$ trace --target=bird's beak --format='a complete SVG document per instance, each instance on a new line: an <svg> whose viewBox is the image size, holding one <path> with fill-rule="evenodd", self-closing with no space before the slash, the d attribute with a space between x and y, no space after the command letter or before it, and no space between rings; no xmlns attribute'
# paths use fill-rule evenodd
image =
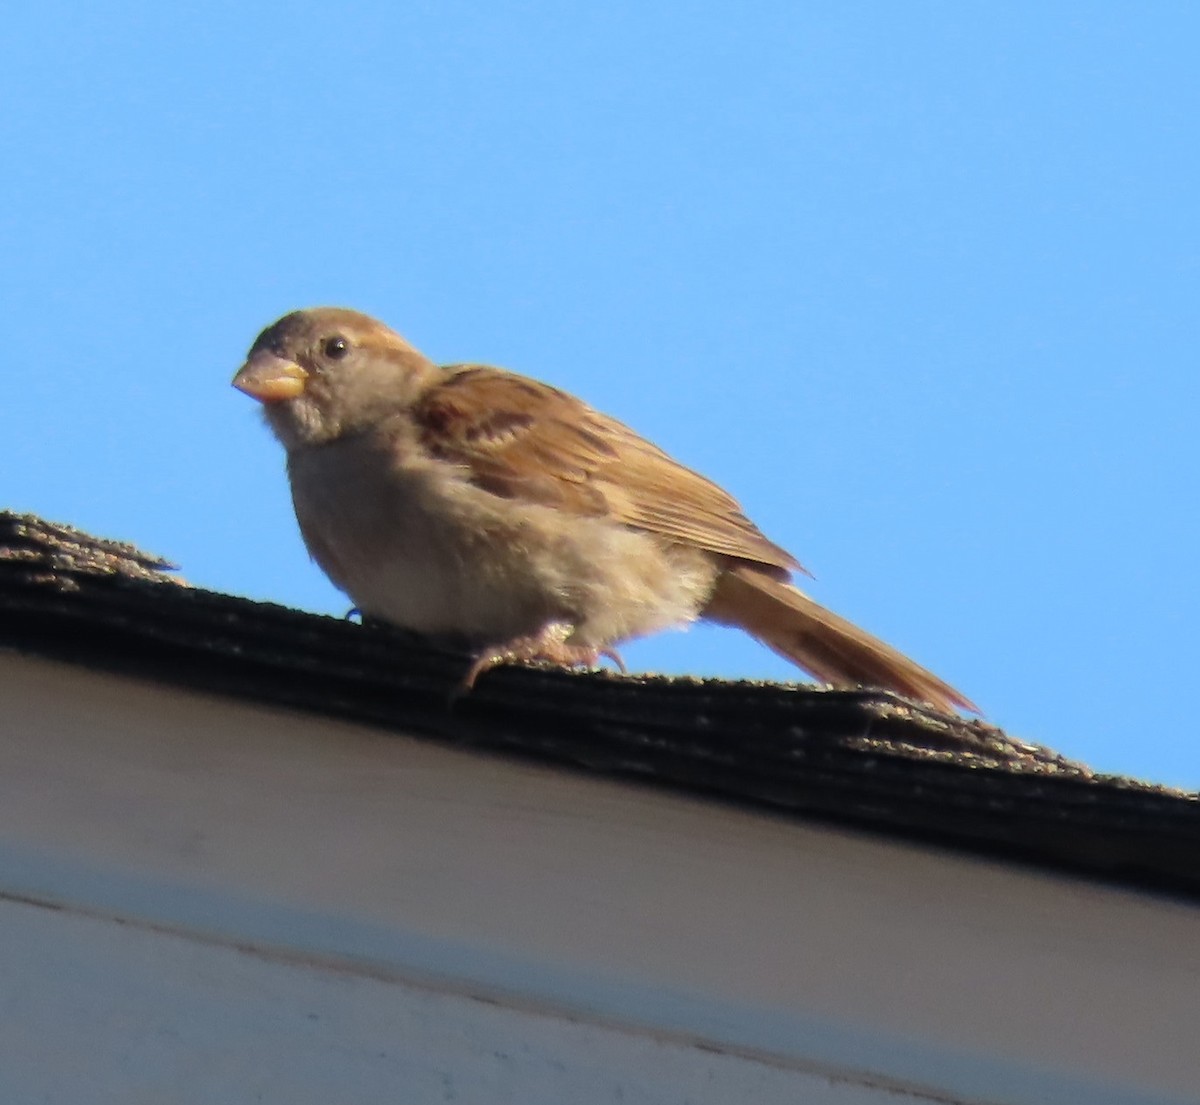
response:
<svg viewBox="0 0 1200 1105"><path fill-rule="evenodd" d="M309 375L303 367L293 361L268 353L259 353L249 359L237 372L232 382L235 388L264 403L274 403L298 397L304 392Z"/></svg>

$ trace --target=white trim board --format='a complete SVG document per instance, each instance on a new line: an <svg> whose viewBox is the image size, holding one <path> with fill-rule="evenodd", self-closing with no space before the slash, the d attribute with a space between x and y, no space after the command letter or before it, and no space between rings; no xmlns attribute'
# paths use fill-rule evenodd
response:
<svg viewBox="0 0 1200 1105"><path fill-rule="evenodd" d="M381 984L496 1003L518 1015L573 1019L601 1030L671 1041L694 1057L713 1052L871 1092L971 1102L1189 1102L1200 1079L1194 1027L1200 1020L1200 909L1154 897L518 762L8 654L0 658L0 891L63 906L79 926L114 926L231 952L240 946L294 972L341 971Z"/></svg>

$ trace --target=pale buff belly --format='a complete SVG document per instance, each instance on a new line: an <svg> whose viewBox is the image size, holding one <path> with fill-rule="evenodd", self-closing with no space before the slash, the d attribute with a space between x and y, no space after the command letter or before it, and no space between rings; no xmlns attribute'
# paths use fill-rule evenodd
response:
<svg viewBox="0 0 1200 1105"><path fill-rule="evenodd" d="M599 518L566 515L552 508L502 499L459 480L427 462L364 465L348 446L338 444L292 458L289 467L297 516L312 557L363 612L417 632L460 637L486 644L536 633L552 622L572 627L573 643L598 647L692 621L712 590L717 568L708 556L690 547L667 546L649 534Z"/></svg>

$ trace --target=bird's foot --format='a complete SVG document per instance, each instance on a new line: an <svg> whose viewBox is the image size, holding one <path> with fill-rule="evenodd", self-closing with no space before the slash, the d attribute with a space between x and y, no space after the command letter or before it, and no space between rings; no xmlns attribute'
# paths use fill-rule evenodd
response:
<svg viewBox="0 0 1200 1105"><path fill-rule="evenodd" d="M598 666L602 657L610 659L623 674L627 670L620 655L613 649L574 645L566 643L574 627L559 623L553 623L537 634L519 637L484 650L471 665L459 688L459 695L470 691L480 675L498 665L510 663L548 663L569 668Z"/></svg>

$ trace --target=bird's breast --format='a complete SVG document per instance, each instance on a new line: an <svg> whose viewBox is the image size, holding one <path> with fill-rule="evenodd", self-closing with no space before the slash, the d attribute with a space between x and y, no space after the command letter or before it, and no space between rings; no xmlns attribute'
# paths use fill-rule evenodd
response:
<svg viewBox="0 0 1200 1105"><path fill-rule="evenodd" d="M498 497L471 484L461 469L417 453L407 456L381 452L368 441L356 440L297 451L288 460L296 516L310 554L362 612L421 633L454 635L489 643L535 633L552 620L570 623L591 644L603 645L691 620L710 592L716 570L710 559L695 549L667 548L656 538L608 519L567 514L554 508Z"/></svg>

